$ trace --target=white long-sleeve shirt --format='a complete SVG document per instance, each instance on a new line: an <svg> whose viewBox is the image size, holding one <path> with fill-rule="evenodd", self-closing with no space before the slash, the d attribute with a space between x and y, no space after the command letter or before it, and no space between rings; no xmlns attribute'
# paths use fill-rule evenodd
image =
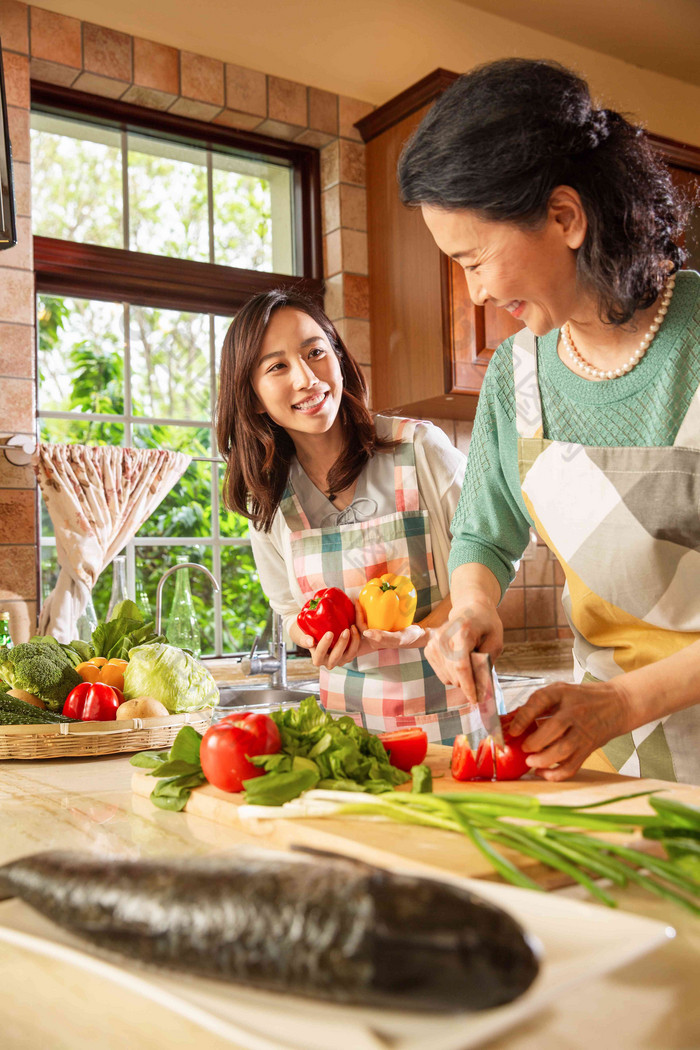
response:
<svg viewBox="0 0 700 1050"><path fill-rule="evenodd" d="M450 525L460 496L467 458L453 446L447 437L437 426L427 423L416 428L414 445L420 507L428 513L435 571L441 598L450 594L447 564L451 541ZM282 616L286 631L294 621L305 601L294 572L289 529L282 513L278 509L269 534L250 526L251 544L262 587L274 611ZM352 507L358 521L396 512L396 497L392 469L387 471L387 461L393 458L390 452L376 454L368 463L359 478ZM308 479L295 459L290 469L292 483L312 526L329 526L335 523L332 516L342 515ZM391 422L388 417L377 416L374 420L378 436L391 438Z"/></svg>

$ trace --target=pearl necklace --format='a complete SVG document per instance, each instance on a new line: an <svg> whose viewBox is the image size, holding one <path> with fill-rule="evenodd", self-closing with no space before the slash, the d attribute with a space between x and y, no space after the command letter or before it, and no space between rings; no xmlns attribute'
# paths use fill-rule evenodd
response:
<svg viewBox="0 0 700 1050"><path fill-rule="evenodd" d="M571 333L568 320L561 330L562 339L569 357L585 374L597 378L613 379L629 372L641 361L659 330L668 309L672 296L676 278L675 274L668 277L665 282L662 294L661 305L650 326L637 348L629 359L621 367L611 370L597 369L583 359L575 347Z"/></svg>

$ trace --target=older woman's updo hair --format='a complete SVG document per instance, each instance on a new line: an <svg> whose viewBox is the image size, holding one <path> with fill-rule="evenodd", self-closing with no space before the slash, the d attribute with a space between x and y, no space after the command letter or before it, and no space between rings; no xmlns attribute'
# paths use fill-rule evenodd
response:
<svg viewBox="0 0 700 1050"><path fill-rule="evenodd" d="M509 58L484 65L460 77L432 107L401 154L398 171L401 198L405 204L471 210L484 219L506 221L524 228L535 228L544 220L552 191L561 184L578 190L589 222L586 238L577 255L578 276L599 298L601 318L616 325L628 322L637 309L649 307L657 297L671 261L674 270L680 267L685 254L674 242L683 229L684 209L667 173L642 131L613 110L594 108L586 81L554 62Z"/></svg>

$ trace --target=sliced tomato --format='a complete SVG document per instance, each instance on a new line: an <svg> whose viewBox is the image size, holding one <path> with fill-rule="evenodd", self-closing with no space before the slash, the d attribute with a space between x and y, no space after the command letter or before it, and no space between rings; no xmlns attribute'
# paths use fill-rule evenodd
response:
<svg viewBox="0 0 700 1050"><path fill-rule="evenodd" d="M453 747L451 762L451 770L453 778L460 781L478 779L478 775L475 752L471 749L468 739L465 735L458 735L455 739Z"/></svg>
<svg viewBox="0 0 700 1050"><path fill-rule="evenodd" d="M525 737L511 738L508 733L508 727L513 717L513 713L500 717L504 739L503 747L496 744L492 737L487 737L480 742L476 751L470 749L467 737L458 735L453 746L452 767L453 777L458 780L517 780L530 770L522 746Z"/></svg>
<svg viewBox="0 0 700 1050"><path fill-rule="evenodd" d="M379 739L389 755L389 760L392 765L404 771L409 772L413 766L422 764L427 752L428 742L427 734L419 727L408 727L406 728L379 735Z"/></svg>

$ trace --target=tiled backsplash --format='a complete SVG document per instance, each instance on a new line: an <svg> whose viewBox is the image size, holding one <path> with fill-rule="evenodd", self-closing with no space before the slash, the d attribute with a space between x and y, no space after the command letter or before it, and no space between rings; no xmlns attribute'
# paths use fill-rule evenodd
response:
<svg viewBox="0 0 700 1050"><path fill-rule="evenodd" d="M529 641L543 642L558 639L571 639L572 634L565 617L561 599L564 582L563 571L544 544L539 539L536 549L529 548L514 580L498 608L504 625L504 640L505 644ZM467 455L472 431L472 422L432 419L433 423L441 428L456 447Z"/></svg>
<svg viewBox="0 0 700 1050"><path fill-rule="evenodd" d="M327 310L371 383L368 266L364 146L354 124L373 108L368 103L112 30L13 0L0 0L0 25L13 156L19 244L0 254L0 446L14 433L33 435L35 426L34 274L32 253L29 122L30 78L185 116L308 144L321 150L322 221ZM0 608L10 609L12 634L16 641L33 631L37 617L35 480L30 468L13 466L0 450ZM541 564L539 555L531 567L526 562L503 604L508 640L561 638L560 585L553 563ZM457 446L466 452L472 424L435 420Z"/></svg>

